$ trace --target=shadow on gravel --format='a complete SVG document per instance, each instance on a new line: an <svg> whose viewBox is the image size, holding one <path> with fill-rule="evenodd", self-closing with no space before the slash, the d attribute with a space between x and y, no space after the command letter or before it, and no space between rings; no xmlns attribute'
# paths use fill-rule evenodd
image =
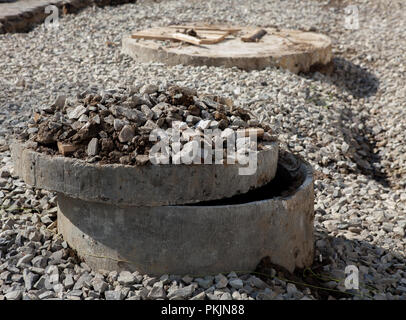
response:
<svg viewBox="0 0 406 320"><path fill-rule="evenodd" d="M374 180L386 187L390 186L387 174L381 162L381 157L376 151L379 140L374 133L372 128L366 126L371 116L359 113L346 103L351 102L345 94L339 97L345 103L335 128L342 134L345 141L349 146L350 150L348 158L357 165L355 172L369 176ZM328 83L339 88L343 92L350 93L356 100L373 96L377 93L379 86L379 79L372 73L365 68L359 66L341 57L335 57L330 64L321 66L317 65L312 67L309 73L302 74L303 77L309 78L313 78L312 72L319 72L324 74L323 80ZM314 103L324 104L316 99ZM359 109L362 110L362 101Z"/></svg>
<svg viewBox="0 0 406 320"><path fill-rule="evenodd" d="M366 69L351 62L341 57L334 57L331 63L327 65L315 65L310 68L309 73L304 74L305 77L311 77L310 74L318 71L326 75L325 81L339 88L344 91L349 92L354 98L358 99L375 95L379 87L379 79L371 72Z"/></svg>
<svg viewBox="0 0 406 320"><path fill-rule="evenodd" d="M390 187L389 177L384 165L383 166L381 156L377 153L379 141L372 128L365 125L368 121L369 116L359 116L354 113L352 109L345 107L342 112L338 124L338 128L341 132L345 141L350 147L349 157L357 166L356 173L360 173L364 175L369 176L384 187ZM351 126L345 124L345 122L349 123L350 121L359 125Z"/></svg>
<svg viewBox="0 0 406 320"><path fill-rule="evenodd" d="M375 294L385 294L382 289L377 286L377 280L371 272L365 273L365 269L370 270L372 266L382 280L380 285L389 288L396 288L397 279L393 275L400 271L406 272L406 267L403 262L392 256L390 251L374 245L367 241L350 240L341 236L337 237L332 236L323 231L316 231L316 241L320 241L326 245L316 250L314 261L312 266L306 269L296 270L293 274L282 268L271 263L269 257L264 258L257 267L254 273L264 281L271 284L272 278L272 267L276 272L275 278L292 283L301 291L308 288L316 299L322 300L348 298L358 297L360 299L372 299ZM345 274L345 268L350 265L355 265L359 271L359 290L352 289L345 290L345 280L351 273ZM395 294L402 295L403 291L399 290ZM320 261L320 254L322 258Z"/></svg>
<svg viewBox="0 0 406 320"><path fill-rule="evenodd" d="M339 124L339 128L346 142L353 151L350 159L357 164L357 169L360 173L373 177L371 178L385 187L390 185L388 177L381 164L381 156L376 152L378 140L373 131L373 129L365 125L371 116L371 114L358 116L358 113L346 105L341 114ZM341 57L337 57L333 59L333 71L326 78L330 83L350 93L356 99L366 98L376 94L379 87L379 79L372 73L365 68L359 66ZM346 96L342 98L346 101ZM347 126L343 125L346 121ZM352 124L357 123L357 125Z"/></svg>

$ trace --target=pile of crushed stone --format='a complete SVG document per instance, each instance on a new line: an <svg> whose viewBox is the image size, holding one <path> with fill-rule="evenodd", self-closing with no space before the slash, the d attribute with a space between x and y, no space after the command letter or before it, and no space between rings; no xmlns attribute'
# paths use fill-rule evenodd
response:
<svg viewBox="0 0 406 320"><path fill-rule="evenodd" d="M165 140L169 143L178 142L178 153L170 155L172 161L177 157L194 152L192 141L196 141L201 149L196 157L203 163L207 157L215 158L215 152L209 154L203 150L223 147L223 162L232 157L230 151L262 150L266 144L276 140L269 126L260 123L250 112L235 106L230 99L209 95L199 95L196 90L185 87L147 84L122 88L103 90L93 87L79 94L73 99L69 99L65 96L58 96L53 104L33 109L33 116L19 135L20 139L29 140L28 147L37 151L52 155L61 155L85 160L92 163L118 163L128 165L143 165L151 163L149 155L152 148L157 141ZM252 143L252 134L256 136L257 142ZM155 138L151 138L151 132ZM177 133L179 138L175 139Z"/></svg>

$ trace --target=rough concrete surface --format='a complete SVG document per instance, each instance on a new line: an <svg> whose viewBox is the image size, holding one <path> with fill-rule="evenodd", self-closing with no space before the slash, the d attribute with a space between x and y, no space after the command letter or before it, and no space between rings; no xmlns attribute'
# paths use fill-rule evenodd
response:
<svg viewBox="0 0 406 320"><path fill-rule="evenodd" d="M272 180L276 171L278 155L278 143L272 142L267 150L257 152L257 171L252 175L239 175L241 166L237 164L231 165L204 164L200 165L153 165L147 166L103 165L91 164L81 160L58 156L48 156L25 148L21 143L14 143L11 147L16 173L24 179L26 183L36 187L63 193L72 198L118 205L155 206L161 205L184 204L223 198L246 192L253 188L262 186Z"/></svg>

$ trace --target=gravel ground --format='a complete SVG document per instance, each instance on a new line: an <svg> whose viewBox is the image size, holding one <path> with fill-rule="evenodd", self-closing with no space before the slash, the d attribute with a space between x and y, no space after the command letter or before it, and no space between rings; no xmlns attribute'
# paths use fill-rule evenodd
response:
<svg viewBox="0 0 406 320"><path fill-rule="evenodd" d="M58 30L45 30L41 25L28 34L0 34L0 205L0 299L45 299L56 298L81 299L277 299L406 299L405 229L406 225L406 119L406 80L405 49L406 11L404 1L350 1L358 6L360 27L357 31L344 29L346 1L256 1L249 5L246 1L185 1L142 2L111 8L89 8L76 15L63 16ZM214 275L196 279L165 275L155 278L135 273L96 272L79 262L67 245L55 232L55 195L46 191L32 189L14 176L7 144L9 135L16 127L23 126L32 107L49 104L60 94L71 96L93 85L112 88L140 83L158 83L162 81L192 87L204 92L232 97L243 107L252 109L262 121L270 124L278 134L282 146L300 154L315 167L315 212L316 256L313 272L290 276L271 268L261 268L265 275L244 274ZM135 29L187 21L191 19L280 26L313 30L327 34L334 40L335 72L329 75L318 72L307 75L295 75L285 71L271 68L262 71L246 72L235 69L181 66L167 67L161 64L137 64L130 58L119 53L122 34ZM360 289L344 294L344 268L351 264L357 265L360 272ZM323 289L297 284L305 280Z"/></svg>

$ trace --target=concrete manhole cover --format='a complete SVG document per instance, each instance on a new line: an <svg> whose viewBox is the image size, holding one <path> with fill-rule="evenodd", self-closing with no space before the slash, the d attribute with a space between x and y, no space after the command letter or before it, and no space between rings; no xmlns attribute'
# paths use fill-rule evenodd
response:
<svg viewBox="0 0 406 320"><path fill-rule="evenodd" d="M269 66L278 66L296 73L309 71L311 65L326 65L332 60L331 41L326 35L309 32L271 28L260 28L216 25L190 24L183 26L174 26L153 28L133 33L124 37L122 43L122 51L138 61L145 62L154 61L174 65L180 64L189 65L202 65L232 67L236 67L246 70L264 69Z"/></svg>

